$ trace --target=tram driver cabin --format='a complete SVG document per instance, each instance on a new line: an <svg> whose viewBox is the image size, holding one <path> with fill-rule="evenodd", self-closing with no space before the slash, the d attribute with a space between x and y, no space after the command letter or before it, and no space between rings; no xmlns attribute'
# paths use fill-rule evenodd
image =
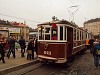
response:
<svg viewBox="0 0 100 75"><path fill-rule="evenodd" d="M86 39L89 39L89 35L90 36L88 32L86 31L88 30L84 30L76 25L76 24L69 22L65 20L57 20L53 19L53 21L42 23L37 25L38 27L38 56L41 62L47 62L52 61L56 63L64 63L68 61L73 56L77 53L82 51L86 49L85 42Z"/></svg>

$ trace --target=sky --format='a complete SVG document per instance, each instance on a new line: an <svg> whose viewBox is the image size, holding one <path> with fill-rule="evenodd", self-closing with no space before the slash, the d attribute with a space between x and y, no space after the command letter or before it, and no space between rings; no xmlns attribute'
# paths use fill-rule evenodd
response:
<svg viewBox="0 0 100 75"><path fill-rule="evenodd" d="M0 19L2 19L12 21L22 22L26 21L26 24L30 27L35 28L38 26L36 25L44 22L51 21L53 16L55 16L60 20L64 19L68 21L72 21L76 23L79 27L82 27L84 22L91 19L100 18L100 0L0 0Z"/></svg>

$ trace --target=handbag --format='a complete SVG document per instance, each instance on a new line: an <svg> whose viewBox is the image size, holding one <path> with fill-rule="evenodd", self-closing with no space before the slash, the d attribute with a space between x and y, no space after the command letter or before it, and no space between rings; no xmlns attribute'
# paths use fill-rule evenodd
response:
<svg viewBox="0 0 100 75"><path fill-rule="evenodd" d="M32 50L27 50L28 55L29 54L32 54Z"/></svg>
<svg viewBox="0 0 100 75"><path fill-rule="evenodd" d="M96 48L96 54L99 55L100 55L100 45L97 45Z"/></svg>

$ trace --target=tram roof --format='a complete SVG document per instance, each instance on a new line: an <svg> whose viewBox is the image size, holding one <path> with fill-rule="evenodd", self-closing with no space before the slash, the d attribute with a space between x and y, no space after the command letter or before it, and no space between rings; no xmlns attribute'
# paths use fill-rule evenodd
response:
<svg viewBox="0 0 100 75"><path fill-rule="evenodd" d="M67 24L80 29L86 31L88 31L80 27L77 27L79 26L75 24L75 23L67 21L68 20L52 20L54 21L46 22L36 25L38 26L47 25L51 25L55 23L58 24Z"/></svg>
<svg viewBox="0 0 100 75"><path fill-rule="evenodd" d="M38 24L38 26L45 25L52 25L53 23L60 24L66 24L76 27L78 27L75 23L67 21L68 20L56 20L58 21L54 20L56 21L53 20L53 21L41 23L42 24Z"/></svg>

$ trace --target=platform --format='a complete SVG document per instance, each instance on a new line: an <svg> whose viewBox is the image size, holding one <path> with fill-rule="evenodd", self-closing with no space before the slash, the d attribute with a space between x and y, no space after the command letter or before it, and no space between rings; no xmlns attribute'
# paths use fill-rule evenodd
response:
<svg viewBox="0 0 100 75"><path fill-rule="evenodd" d="M5 63L2 63L2 59L0 62L0 75L3 73L4 74L8 72L9 72L23 68L31 65L35 63L38 63L40 61L36 59L36 55L35 51L34 53L34 57L35 59L33 60L27 60L27 56L26 58L27 54L28 53L25 53L25 57L21 57L21 52L19 48L18 52L16 49L16 58L13 58L12 54L11 53L9 60L5 55Z"/></svg>

